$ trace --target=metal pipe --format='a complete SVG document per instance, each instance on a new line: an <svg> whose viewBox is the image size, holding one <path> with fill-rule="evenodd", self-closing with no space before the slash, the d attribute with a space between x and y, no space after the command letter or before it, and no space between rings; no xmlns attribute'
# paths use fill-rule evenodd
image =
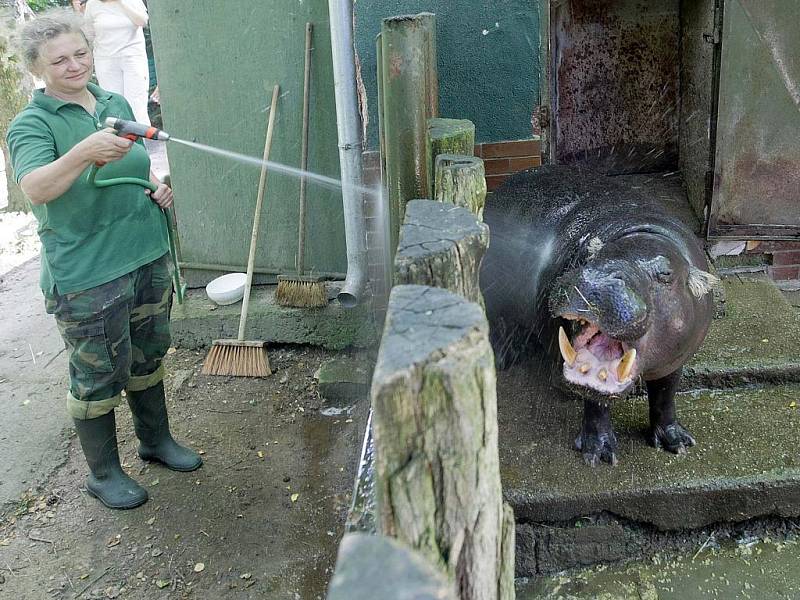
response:
<svg viewBox="0 0 800 600"><path fill-rule="evenodd" d="M347 255L347 276L338 297L339 302L346 308L352 308L359 304L367 279L367 262L366 233L363 196L361 192L362 172L361 158L362 148L360 115L357 94L353 32L353 0L328 0L329 10L338 137Z"/></svg>

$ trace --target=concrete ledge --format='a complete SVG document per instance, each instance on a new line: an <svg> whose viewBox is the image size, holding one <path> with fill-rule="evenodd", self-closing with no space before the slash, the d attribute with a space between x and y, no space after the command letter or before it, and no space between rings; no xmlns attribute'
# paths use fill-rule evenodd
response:
<svg viewBox="0 0 800 600"><path fill-rule="evenodd" d="M346 309L334 299L325 308L315 309L289 308L276 305L274 298L275 285L253 286L249 306L246 339L261 340L272 343L292 343L317 345L332 350L339 350L349 347L367 347L377 340L377 330L368 303L353 309ZM208 348L214 339L237 337L242 303L225 306L217 306L207 298L204 289L195 289L188 292L183 305L174 304L171 319L171 330L174 345L194 349Z"/></svg>
<svg viewBox="0 0 800 600"><path fill-rule="evenodd" d="M499 383L500 410L501 468L505 494L520 522L560 522L606 512L665 530L689 529L724 521L740 521L764 515L800 516L800 444L800 385L680 394L677 402L680 421L696 436L698 443L686 456L675 456L647 446L643 437L647 426L647 402L641 397L616 404L612 412L619 443L619 465L614 468L603 465L593 469L584 465L580 454L571 445L580 427L581 405L553 396L531 407L529 395L522 393L530 376L522 367L507 372Z"/></svg>
<svg viewBox="0 0 800 600"><path fill-rule="evenodd" d="M790 304L770 279L753 276L736 276L723 278L726 300L726 317L714 321L704 345L687 366L684 373L683 389L715 388L739 386L757 383L780 383L800 381L800 312Z"/></svg>

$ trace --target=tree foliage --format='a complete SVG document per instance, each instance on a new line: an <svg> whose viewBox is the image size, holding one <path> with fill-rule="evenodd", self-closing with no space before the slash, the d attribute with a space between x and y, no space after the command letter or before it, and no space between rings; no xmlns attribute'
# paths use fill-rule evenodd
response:
<svg viewBox="0 0 800 600"><path fill-rule="evenodd" d="M57 7L61 6L63 7L70 6L71 4L70 0L27 0L27 3L34 12L40 12L49 8Z"/></svg>

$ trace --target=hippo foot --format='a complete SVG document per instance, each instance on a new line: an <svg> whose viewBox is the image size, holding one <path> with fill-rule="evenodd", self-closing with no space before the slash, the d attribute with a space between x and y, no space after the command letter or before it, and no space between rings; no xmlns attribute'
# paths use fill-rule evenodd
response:
<svg viewBox="0 0 800 600"><path fill-rule="evenodd" d="M582 431L575 440L575 448L582 453L585 464L591 467L595 467L602 462L606 462L612 466L616 466L617 462L616 454L617 440L613 430L607 432L593 433Z"/></svg>
<svg viewBox="0 0 800 600"><path fill-rule="evenodd" d="M676 422L663 426L652 426L648 434L648 443L655 448L662 449L675 454L687 454L687 448L695 445L696 441L693 437L683 426Z"/></svg>

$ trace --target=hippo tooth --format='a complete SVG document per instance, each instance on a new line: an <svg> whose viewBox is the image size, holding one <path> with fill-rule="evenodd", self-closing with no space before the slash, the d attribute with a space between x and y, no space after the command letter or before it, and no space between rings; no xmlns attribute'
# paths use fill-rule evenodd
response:
<svg viewBox="0 0 800 600"><path fill-rule="evenodd" d="M602 381L606 381L608 376L608 371L604 368L598 372L597 377Z"/></svg>
<svg viewBox="0 0 800 600"><path fill-rule="evenodd" d="M572 346L563 327L559 327L559 345L562 356L567 364L571 367L574 366L577 357L577 353Z"/></svg>
<svg viewBox="0 0 800 600"><path fill-rule="evenodd" d="M582 374L586 374L590 369L590 365L588 363L585 363L581 364L579 369Z"/></svg>
<svg viewBox="0 0 800 600"><path fill-rule="evenodd" d="M622 382L629 378L631 373L636 356L636 350L632 347L623 356L617 368L617 375L618 381Z"/></svg>

